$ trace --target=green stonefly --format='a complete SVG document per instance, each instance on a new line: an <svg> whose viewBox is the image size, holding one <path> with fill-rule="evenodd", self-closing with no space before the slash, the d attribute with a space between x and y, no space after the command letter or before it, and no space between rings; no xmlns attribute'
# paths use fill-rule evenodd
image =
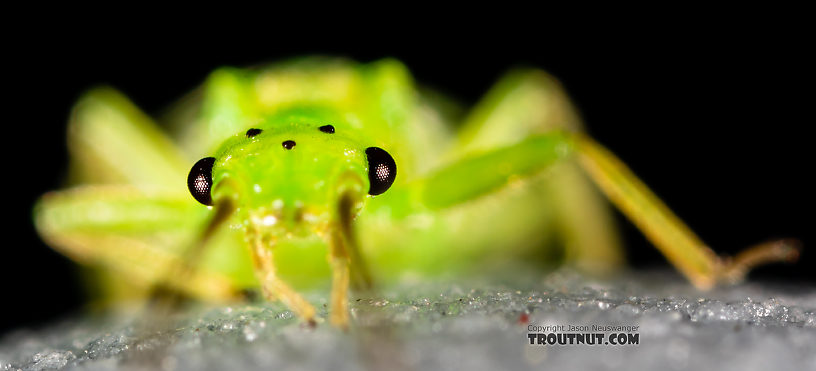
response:
<svg viewBox="0 0 816 371"><path fill-rule="evenodd" d="M591 272L608 272L622 266L623 259L603 194L624 213L689 281L700 289L740 280L753 265L796 258L798 249L786 240L761 244L728 259L717 256L610 152L582 133L580 119L557 81L540 69L510 70L469 113L441 94L417 86L405 66L391 59L364 64L333 58L307 57L256 69L218 68L200 88L182 99L158 124L113 88L101 87L88 91L75 106L69 123L70 177L68 187L42 196L33 214L39 233L52 247L88 267L98 293L111 301L144 296L158 283L202 300L231 300L245 290L259 288L266 299L280 300L308 324L322 320L298 291L330 284L330 323L343 328L349 326L348 286L367 287L420 277L485 273L525 265L569 264Z"/></svg>

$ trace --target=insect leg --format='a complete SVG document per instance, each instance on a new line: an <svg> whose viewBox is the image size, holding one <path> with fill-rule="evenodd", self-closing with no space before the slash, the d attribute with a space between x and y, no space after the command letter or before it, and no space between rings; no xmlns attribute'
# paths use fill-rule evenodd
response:
<svg viewBox="0 0 816 371"><path fill-rule="evenodd" d="M194 238L191 233L203 219L198 205L186 198L181 198L158 191L148 191L132 186L78 186L68 190L48 193L40 199L34 209L34 217L37 230L46 242L60 252L83 264L103 268L112 272L107 277L114 278L123 284L106 286L127 288L127 292L106 292L107 295L116 296L142 297L149 294L149 288L161 281L174 290L179 290L196 297L214 300L223 300L229 297L234 284L226 277L211 270L197 270L185 279L170 275L162 275L162 269L185 264L181 248Z"/></svg>
<svg viewBox="0 0 816 371"><path fill-rule="evenodd" d="M359 250L352 225L353 216L352 209L354 203L353 192L346 192L341 196L338 204L336 222L330 234L329 247L330 249L328 259L332 269L331 312L330 321L333 325L343 328L348 327L348 294L351 278L355 279L355 287L367 290L372 288L372 280L367 267ZM350 277L352 272L354 276Z"/></svg>
<svg viewBox="0 0 816 371"><path fill-rule="evenodd" d="M531 136L541 135L557 130L580 131L582 127L581 119L561 85L555 78L540 70L519 68L508 72L491 89L465 119L457 137L456 143L448 157L462 158L481 152L512 146ZM610 209L600 193L572 159L562 159L548 170L549 176L526 179L528 199L549 210L539 223L547 223L563 248L565 262L590 272L599 273L610 272L624 263L623 254Z"/></svg>
<svg viewBox="0 0 816 371"><path fill-rule="evenodd" d="M266 299L271 301L278 299L294 312L296 316L302 318L310 325L316 325L315 315L316 313L315 308L294 290L277 276L273 262L273 241L265 241L262 234L256 230L250 230L248 235L252 258L257 278L261 285L263 294Z"/></svg>
<svg viewBox="0 0 816 371"><path fill-rule="evenodd" d="M696 286L701 289L707 289L719 283L739 282L751 268L758 265L774 262L795 260L798 256L798 247L795 241L785 240L754 246L737 255L733 259L721 258L709 248L644 184L617 158L609 151L586 136L575 135L575 148L582 166L607 196L682 273Z"/></svg>
<svg viewBox="0 0 816 371"><path fill-rule="evenodd" d="M783 241L761 245L751 248L731 259L720 258L709 248L618 159L610 152L584 135L559 132L551 133L530 137L514 145L485 152L463 159L431 174L423 182L419 197L428 208L435 209L450 207L487 194L505 185L515 177L526 177L541 171L572 154L577 155L580 164L606 195L689 280L700 289L708 289L718 283L739 281L751 267L761 264L795 259L799 254L795 244Z"/></svg>
<svg viewBox="0 0 816 371"><path fill-rule="evenodd" d="M165 283L173 280L182 281L186 281L195 276L205 253L208 247L210 247L212 238L219 228L223 226L235 209L228 199L214 206L215 213L195 240L192 245L182 252L181 259L174 263L168 265L155 286L153 288L150 296L152 302L159 302L166 303L168 307L172 307L176 306L181 298L178 291L167 291ZM237 294L237 288L232 288L233 294Z"/></svg>
<svg viewBox="0 0 816 371"><path fill-rule="evenodd" d="M70 177L72 182L90 184L129 184L153 187L162 187L170 191L176 190L180 196L187 192L177 184L184 184L184 178L189 168L188 160L183 154L152 120L122 94L114 89L106 87L100 87L86 92L73 108L68 130L68 147L71 154Z"/></svg>
<svg viewBox="0 0 816 371"><path fill-rule="evenodd" d="M567 134L560 132L554 132L547 134L532 136L514 145L481 152L462 159L432 173L423 180L420 197L422 202L431 209L440 209L450 207L486 195L499 188L506 186L511 177L528 176L547 168L570 154L570 148Z"/></svg>
<svg viewBox="0 0 816 371"><path fill-rule="evenodd" d="M341 328L347 328L349 320L348 313L348 292L350 279L349 274L349 258L348 253L342 232L333 232L329 245L330 250L328 259L332 269L332 283L330 303L330 323Z"/></svg>

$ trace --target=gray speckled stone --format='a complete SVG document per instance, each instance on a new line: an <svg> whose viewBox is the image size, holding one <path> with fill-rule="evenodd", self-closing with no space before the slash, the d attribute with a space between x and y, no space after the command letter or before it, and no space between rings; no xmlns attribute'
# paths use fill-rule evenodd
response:
<svg viewBox="0 0 816 371"><path fill-rule="evenodd" d="M355 296L351 306L354 325L347 333L321 323L315 329L304 325L279 303L254 303L240 306L199 308L184 313L174 326L162 326L160 331L122 319L76 318L35 331L21 330L6 335L0 342L0 370L157 368L171 370L240 370L263 369L288 370L431 369L454 370L539 369L555 367L562 369L671 369L816 370L816 291L813 287L752 283L701 293L672 273L639 273L609 281L597 281L566 271L558 271L537 282L522 284L417 284L384 290L375 296ZM597 326L638 325L639 345L529 345L528 328L550 325ZM324 295L307 296L322 308L321 315L326 315ZM619 331L603 332L606 336Z"/></svg>

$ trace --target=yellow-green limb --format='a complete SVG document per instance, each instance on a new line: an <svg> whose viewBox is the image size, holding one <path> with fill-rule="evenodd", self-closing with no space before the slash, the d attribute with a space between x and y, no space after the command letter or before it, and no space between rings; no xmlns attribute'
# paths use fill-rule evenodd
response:
<svg viewBox="0 0 816 371"><path fill-rule="evenodd" d="M752 267L763 264L780 261L789 261L798 257L798 250L795 244L782 241L754 246L739 254L733 259L719 257L642 182L635 176L627 166L609 151L591 139L581 134L576 134L573 139L575 149L581 165L605 194L644 234L666 257L682 273L699 289L709 289L719 283L732 283L741 280Z"/></svg>

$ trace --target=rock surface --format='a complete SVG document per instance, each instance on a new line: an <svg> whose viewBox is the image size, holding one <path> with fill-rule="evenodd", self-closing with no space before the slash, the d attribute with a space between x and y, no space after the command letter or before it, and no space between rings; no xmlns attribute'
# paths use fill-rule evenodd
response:
<svg viewBox="0 0 816 371"><path fill-rule="evenodd" d="M38 330L20 330L5 335L0 342L0 370L90 369L241 370L291 370L430 369L455 370L538 369L669 369L816 370L816 291L813 287L753 282L704 293L697 291L673 273L660 272L638 273L610 281L596 281L568 271L558 271L537 282L513 285L492 283L416 284L385 290L373 296L354 297L351 304L353 323L347 333L321 322L315 329L305 325L280 304L259 302L243 305L189 309L181 318L164 326L148 326L124 319L74 318ZM603 334L602 344L557 345L558 334L582 333ZM603 345L619 333L636 335L637 344ZM326 315L324 294L307 296ZM539 332L545 343L538 345ZM557 342L553 345L546 344L547 338ZM585 326L570 331L569 326Z"/></svg>

